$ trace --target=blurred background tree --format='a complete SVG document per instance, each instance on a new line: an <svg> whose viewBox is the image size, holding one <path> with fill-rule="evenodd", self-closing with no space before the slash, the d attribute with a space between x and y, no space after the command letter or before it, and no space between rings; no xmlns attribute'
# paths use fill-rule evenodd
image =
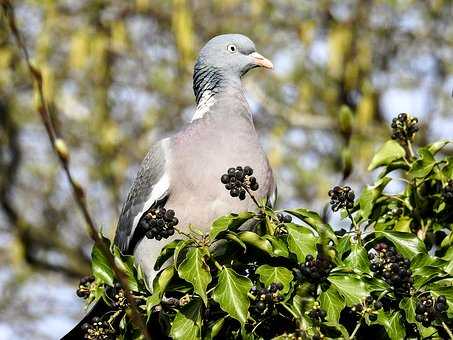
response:
<svg viewBox="0 0 453 340"><path fill-rule="evenodd" d="M57 126L69 145L75 174L87 190L91 211L105 232L113 234L121 205L141 160L153 141L178 129L189 120L194 109L194 99L191 87L192 68L199 48L214 35L229 32L244 33L254 40L259 51L274 62L275 72L254 72L245 79L248 99L254 111L255 122L278 178L280 207L305 206L321 211L328 200L326 191L346 178L357 192L373 176L365 171L374 149L389 135L388 122L398 112L410 112L423 122L421 140L453 137L452 93L453 83L453 2L449 0L279 1L250 0L192 1L187 0L157 1L142 0L128 1L81 0L77 1L14 1L18 23L34 62L43 71L45 90ZM2 295L0 306L0 333L9 339L20 338L51 339L63 335L83 312L74 292L76 279L89 271L88 260L91 245L65 179L51 150L44 130L34 109L35 93L27 70L4 17L0 21L0 277Z"/></svg>

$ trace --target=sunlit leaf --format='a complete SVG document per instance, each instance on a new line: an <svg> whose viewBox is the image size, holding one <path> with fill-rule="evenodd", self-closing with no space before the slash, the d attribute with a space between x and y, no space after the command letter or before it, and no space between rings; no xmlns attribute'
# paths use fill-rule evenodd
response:
<svg viewBox="0 0 453 340"><path fill-rule="evenodd" d="M185 340L189 340L196 339L200 337L201 325L202 315L201 317L202 301L199 299L194 299L186 305L181 308L177 313L174 319L171 327L170 334L173 339Z"/></svg>
<svg viewBox="0 0 453 340"><path fill-rule="evenodd" d="M237 274L234 270L225 267L220 271L218 282L212 294L213 299L217 302L224 311L244 325L247 319L248 310L250 303L249 299L247 295L253 285L249 279L243 276Z"/></svg>
<svg viewBox="0 0 453 340"><path fill-rule="evenodd" d="M405 150L397 141L393 140L389 140L377 151L368 167L369 172L370 171L376 168L384 165L388 165L393 162L404 157L405 155Z"/></svg>
<svg viewBox="0 0 453 340"><path fill-rule="evenodd" d="M424 243L415 235L411 233L407 233L395 231L384 230L382 231L376 231L376 237L384 237L393 243L396 248L398 252L406 258L411 259L415 256L420 253L426 253L426 249Z"/></svg>
<svg viewBox="0 0 453 340"><path fill-rule="evenodd" d="M332 284L332 285L339 293L344 299L346 305L351 306L355 304L360 303L370 292L364 282L358 278L352 275L336 273L329 276L328 279Z"/></svg>
<svg viewBox="0 0 453 340"><path fill-rule="evenodd" d="M242 212L238 214L233 213L219 218L213 222L210 233L210 239L214 239L222 232L229 229L234 229L242 225L246 221L253 217L255 214L251 212Z"/></svg>
<svg viewBox="0 0 453 340"><path fill-rule="evenodd" d="M341 297L336 289L332 285L330 288L320 294L319 299L320 304L322 309L327 312L326 320L333 322L338 322L339 320L340 314L342 310L345 306L345 300Z"/></svg>
<svg viewBox="0 0 453 340"><path fill-rule="evenodd" d="M261 282L265 284L265 286L269 286L273 283L279 283L283 284L283 288L281 292L284 293L288 292L290 288L290 285L293 279L293 275L291 271L284 267L273 267L269 265L265 264L257 268L256 272L259 276Z"/></svg>
<svg viewBox="0 0 453 340"><path fill-rule="evenodd" d="M309 254L316 255L317 251L316 247L317 239L309 229L305 227L290 223L287 224L288 236L288 247L290 251L295 254L299 262L305 262L305 257Z"/></svg>
<svg viewBox="0 0 453 340"><path fill-rule="evenodd" d="M189 249L183 262L179 265L178 270L179 276L183 279L189 282L193 285L195 293L199 294L206 306L207 304L207 297L206 290L208 285L212 279L209 268L205 262L204 258L209 252L204 248L195 247L190 249Z"/></svg>
<svg viewBox="0 0 453 340"><path fill-rule="evenodd" d="M365 248L357 243L353 243L355 244L352 244L351 251L347 258L344 260L344 264L349 267L353 269L356 269L362 272L366 273L370 273L370 262L368 258L368 254Z"/></svg>

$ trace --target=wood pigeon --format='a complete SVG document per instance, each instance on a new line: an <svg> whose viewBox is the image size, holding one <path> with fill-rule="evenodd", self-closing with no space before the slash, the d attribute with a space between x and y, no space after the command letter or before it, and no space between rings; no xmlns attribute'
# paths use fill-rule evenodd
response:
<svg viewBox="0 0 453 340"><path fill-rule="evenodd" d="M272 63L257 52L254 43L246 36L239 34L225 34L211 38L201 50L194 68L193 87L197 105L191 122L179 132L156 143L147 154L133 183L121 212L115 238L115 242L124 254L134 254L137 262L142 267L151 288L156 273L154 269L155 262L163 246L182 235L175 234L163 240L149 239L140 230L141 223L145 214L152 208L163 208L173 210L179 220L178 228L184 231L191 225L207 233L216 218L232 212L251 211L258 209L249 196L242 200L232 198L219 179L229 168L239 166L251 166L260 188L254 194L257 199L266 198L270 203L275 199L276 185L268 160L260 144L253 122L250 108L246 100L240 79L250 70L257 67L273 68Z"/></svg>
<svg viewBox="0 0 453 340"><path fill-rule="evenodd" d="M244 95L241 79L250 69L257 67L273 68L272 63L256 52L254 43L244 35L236 34L226 34L214 37L203 47L194 68L193 85L197 106L191 122L177 134L162 140L153 146L144 160L123 207L119 220L115 241L124 253L133 253L151 284L155 275L153 267L162 247L173 239L182 238L179 234L160 241L140 236L134 240L134 234L143 215L152 207L164 206L175 211L179 221L178 227L185 232L190 224L207 233L213 221L220 216L230 213L257 209L252 200L248 197L244 200L233 199L220 181L220 177L229 167L250 165L260 186L256 194L257 198L270 197L275 191L275 181L266 156L260 144L252 119L251 111Z"/></svg>

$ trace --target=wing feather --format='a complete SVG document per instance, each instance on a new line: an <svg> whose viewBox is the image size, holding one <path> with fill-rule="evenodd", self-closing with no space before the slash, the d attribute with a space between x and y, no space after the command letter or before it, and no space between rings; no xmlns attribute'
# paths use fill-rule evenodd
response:
<svg viewBox="0 0 453 340"><path fill-rule="evenodd" d="M165 172L165 169L168 157L167 152L168 148L166 147L168 140L166 139L153 146L144 159L129 192L122 209L116 231L115 242L123 253L127 253L129 249L129 244L140 219L145 212L158 201L165 200L168 195L170 185L168 176Z"/></svg>

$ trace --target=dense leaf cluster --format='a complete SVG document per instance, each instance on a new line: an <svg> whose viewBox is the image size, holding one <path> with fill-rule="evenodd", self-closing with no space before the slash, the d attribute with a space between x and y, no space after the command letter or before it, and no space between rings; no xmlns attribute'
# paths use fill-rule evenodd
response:
<svg viewBox="0 0 453 340"><path fill-rule="evenodd" d="M452 338L453 318L453 233L453 203L449 195L453 178L453 157L441 158L441 151L449 142L442 141L413 150L412 144L414 129L409 133L387 141L372 159L369 170L382 169L374 185L366 187L357 199L349 187L335 187L330 194L332 209L340 211L342 218L350 224L350 229L337 232L316 213L303 208L275 211L258 202L258 212L244 212L221 217L214 222L208 236L197 231L165 245L154 267L159 271L152 288L147 286L140 269L135 267L133 257L121 255L113 245L114 256L129 280L129 288L134 294L152 333L158 338L169 336L176 339L233 339L305 339L370 337L374 339L435 338ZM139 337L139 331L133 328L127 313L128 306L115 304L115 277L99 251L94 248L92 265L95 281L90 283L88 301L104 299L113 310L97 321L107 323L120 339L131 339ZM227 186L236 175L236 167L220 179ZM400 116L407 124L394 123L396 129L416 122L410 115ZM398 194L388 193L385 188L395 183L403 187Z"/></svg>

